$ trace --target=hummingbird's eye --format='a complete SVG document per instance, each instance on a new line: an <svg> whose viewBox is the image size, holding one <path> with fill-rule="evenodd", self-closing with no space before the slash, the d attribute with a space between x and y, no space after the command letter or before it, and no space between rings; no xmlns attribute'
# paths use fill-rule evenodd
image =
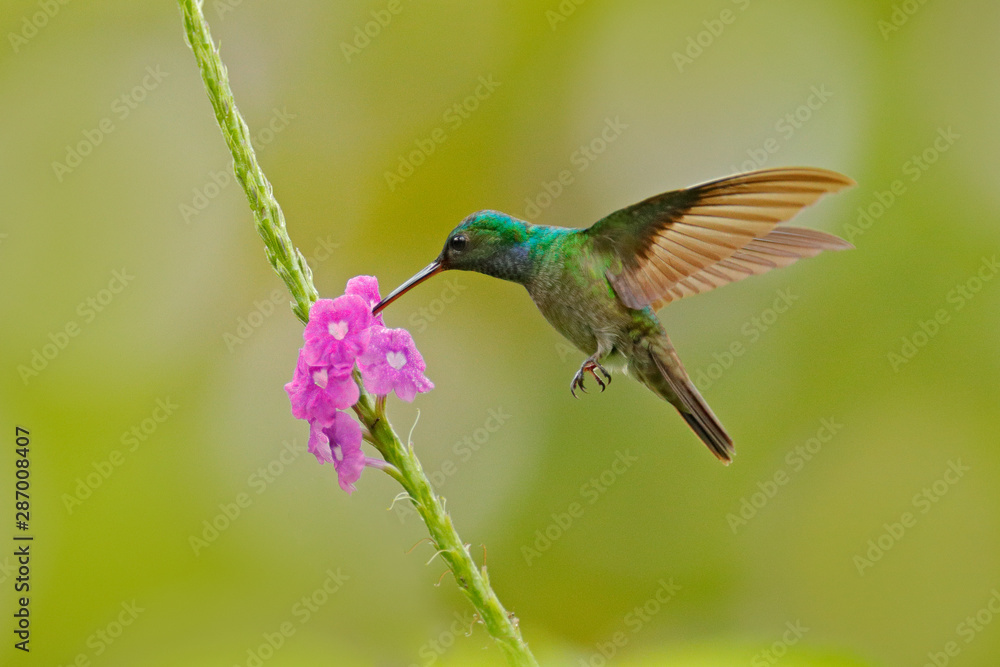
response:
<svg viewBox="0 0 1000 667"><path fill-rule="evenodd" d="M461 252L466 248L467 242L467 237L464 235L454 235L449 241L449 246L450 250L457 252Z"/></svg>

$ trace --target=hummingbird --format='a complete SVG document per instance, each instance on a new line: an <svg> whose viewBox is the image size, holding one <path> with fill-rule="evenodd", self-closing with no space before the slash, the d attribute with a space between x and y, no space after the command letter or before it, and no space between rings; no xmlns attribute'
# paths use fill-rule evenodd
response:
<svg viewBox="0 0 1000 667"><path fill-rule="evenodd" d="M422 282L445 270L473 271L523 285L545 319L586 357L569 386L575 398L589 372L603 393L613 370L632 376L673 406L717 458L728 465L735 453L733 441L688 376L656 312L669 303L784 266L821 252L854 248L839 237L816 230L782 225L823 196L855 185L853 179L826 169L802 167L757 170L659 194L614 212L585 229L536 225L492 209L471 214L450 232L440 256L374 306L375 314Z"/></svg>

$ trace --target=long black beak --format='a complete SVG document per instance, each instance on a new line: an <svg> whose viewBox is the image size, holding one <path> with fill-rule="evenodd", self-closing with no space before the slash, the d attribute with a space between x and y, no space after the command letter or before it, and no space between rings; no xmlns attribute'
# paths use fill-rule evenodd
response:
<svg viewBox="0 0 1000 667"><path fill-rule="evenodd" d="M375 306L372 312L374 316L395 300L414 287L436 274L446 269L445 268L440 257L426 267L397 288Z"/></svg>

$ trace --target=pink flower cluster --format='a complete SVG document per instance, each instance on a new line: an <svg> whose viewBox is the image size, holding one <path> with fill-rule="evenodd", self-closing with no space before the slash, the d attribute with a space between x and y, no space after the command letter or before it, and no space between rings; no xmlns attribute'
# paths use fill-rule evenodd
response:
<svg viewBox="0 0 1000 667"><path fill-rule="evenodd" d="M335 299L320 299L312 306L293 379L284 387L290 398L293 416L310 423L309 449L321 463L333 463L341 487L350 494L365 466L380 463L365 457L361 449L362 435L361 426L344 411L352 407L359 399L360 391L352 375L355 365L359 369L366 391L383 397L393 390L404 401L411 402L418 393L429 391L434 385L423 375L426 366L409 333L404 329L386 329L381 315L373 316L371 310L380 301L377 280L370 276L357 276L347 283L345 294Z"/></svg>

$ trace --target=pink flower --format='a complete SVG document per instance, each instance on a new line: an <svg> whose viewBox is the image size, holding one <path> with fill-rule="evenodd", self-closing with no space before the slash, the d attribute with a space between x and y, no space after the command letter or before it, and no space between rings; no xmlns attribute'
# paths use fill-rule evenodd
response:
<svg viewBox="0 0 1000 667"><path fill-rule="evenodd" d="M332 463L337 473L340 486L345 492L352 493L355 489L354 484L359 478L366 464L366 458L361 450L362 434L360 425L346 413L337 411L331 424L324 426L316 422L311 423L310 436L308 446L309 451L314 454L320 463Z"/></svg>
<svg viewBox="0 0 1000 667"><path fill-rule="evenodd" d="M364 299L368 305L370 311L382 300L378 288L378 281L374 276L361 276L357 276L349 280L346 286L345 293L358 296ZM381 312L374 317L374 324L383 327L385 326Z"/></svg>
<svg viewBox="0 0 1000 667"><path fill-rule="evenodd" d="M360 394L358 386L349 373L335 373L331 368L324 366L311 366L306 361L305 350L301 350L293 379L284 386L290 400L294 417L317 422L323 425L332 424L336 410L349 408L357 402Z"/></svg>
<svg viewBox="0 0 1000 667"><path fill-rule="evenodd" d="M369 392L379 395L385 395L394 390L399 398L407 402L412 402L416 394L428 391L435 385L422 374L426 367L425 363L415 346L411 336L405 329L382 329L373 329L368 348L358 361L365 387Z"/></svg>
<svg viewBox="0 0 1000 667"><path fill-rule="evenodd" d="M293 416L310 423L309 451L314 454L319 463L333 463L341 487L350 494L366 465L385 469L388 465L385 461L365 457L361 449L362 429L358 422L342 411L355 405L360 398L360 390L353 376L355 365L360 369L364 385L370 392L383 396L394 390L402 400L411 402L417 393L429 391L434 386L423 374L426 366L409 333L403 329L386 329L381 316L374 317L370 311L381 299L376 278L369 276L357 276L348 282L345 294L335 299L318 300L311 308L303 336L305 343L300 352L292 381L285 385L291 404Z"/></svg>
<svg viewBox="0 0 1000 667"><path fill-rule="evenodd" d="M367 347L372 321L371 309L363 297L345 294L333 300L323 299L316 301L310 310L309 321L305 328L303 336L305 341L304 353L306 361L313 366L334 366L338 374L349 373L358 357Z"/></svg>

